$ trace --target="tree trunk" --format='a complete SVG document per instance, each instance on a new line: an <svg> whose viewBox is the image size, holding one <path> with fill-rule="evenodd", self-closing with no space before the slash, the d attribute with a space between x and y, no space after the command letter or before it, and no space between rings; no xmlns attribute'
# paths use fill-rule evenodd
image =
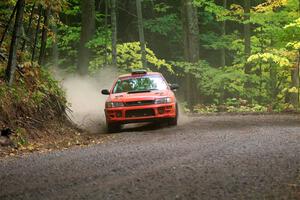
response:
<svg viewBox="0 0 300 200"><path fill-rule="evenodd" d="M251 26L248 20L250 20L250 12L251 0L244 0L244 41L244 53L245 58L244 62L245 62L244 66L244 70L245 74L251 74L251 70L252 66L251 64L247 62L247 60L251 54ZM250 90L252 86L253 87L251 83L251 80L247 79L244 84L244 88L247 94L252 92ZM248 99L249 103L252 103L253 99Z"/></svg>
<svg viewBox="0 0 300 200"><path fill-rule="evenodd" d="M199 59L199 30L198 23L197 8L195 8L192 4L192 0L182 0L184 8L183 7L183 12L184 40L184 55L186 60L190 62L197 62Z"/></svg>
<svg viewBox="0 0 300 200"><path fill-rule="evenodd" d="M47 7L45 11L44 9L44 23L42 32L41 43L40 53L39 58L39 62L38 60L39 65L43 65L44 64L46 49L47 39L47 35L49 23L50 9L48 8Z"/></svg>
<svg viewBox="0 0 300 200"><path fill-rule="evenodd" d="M54 36L52 47L52 61L54 65L54 67L58 67L59 65L59 51L57 43L57 32L58 32L56 23L55 22L51 24L51 28L53 32ZM52 17L54 17L53 14Z"/></svg>
<svg viewBox="0 0 300 200"><path fill-rule="evenodd" d="M245 22L244 27L244 44L245 49L244 51L246 60L251 54L251 26L249 22ZM250 20L250 10L251 4L250 0L244 0L244 20L246 21ZM247 64L245 66L245 72L246 74L250 74L251 70L251 65Z"/></svg>
<svg viewBox="0 0 300 200"><path fill-rule="evenodd" d="M111 0L111 17L112 33L112 64L115 66L117 66L117 26L116 9L116 0Z"/></svg>
<svg viewBox="0 0 300 200"><path fill-rule="evenodd" d="M295 108L299 108L299 81L299 76L300 60L300 51L298 51L298 60L294 68L292 69L291 74L292 81L291 86L296 88L298 89L297 93L291 93L291 102L294 107ZM297 2L299 2L298 13L300 16L300 0Z"/></svg>
<svg viewBox="0 0 300 200"><path fill-rule="evenodd" d="M273 100L276 99L277 93L277 74L276 65L275 67L274 63L270 63L269 75L270 79L269 85L270 91L270 95L272 100L271 104L274 102Z"/></svg>
<svg viewBox="0 0 300 200"><path fill-rule="evenodd" d="M101 6L103 2L103 0L99 0L98 2L97 0L97 6L96 7L97 11L101 12ZM106 0L104 0L104 3L106 3Z"/></svg>
<svg viewBox="0 0 300 200"><path fill-rule="evenodd" d="M141 58L143 67L145 68L147 67L146 50L145 39L144 34L143 21L142 10L141 1L143 0L136 0L137 11L138 23L139 38L140 42L141 52Z"/></svg>
<svg viewBox="0 0 300 200"><path fill-rule="evenodd" d="M226 65L226 51L224 47L221 50L221 56L220 63L222 67ZM226 21L224 20L221 25L221 34L223 38L226 34ZM224 9L227 9L227 0L223 0L223 5Z"/></svg>
<svg viewBox="0 0 300 200"><path fill-rule="evenodd" d="M291 86L297 88L299 90L299 56L298 58L298 62L296 64L295 68L292 69L291 74L292 82ZM297 91L297 93L291 93L291 102L294 107L294 108L298 108L299 106L299 91Z"/></svg>
<svg viewBox="0 0 300 200"><path fill-rule="evenodd" d="M199 30L198 23L197 8L193 7L192 0L182 0L182 13L183 35L183 40L184 56L186 61L193 63L197 62L199 59ZM198 93L197 95L196 92L196 84L195 78L191 73L187 73L185 78L186 84L186 95L185 93L186 100L191 111L193 108L197 100Z"/></svg>
<svg viewBox="0 0 300 200"><path fill-rule="evenodd" d="M33 62L35 58L35 53L36 51L38 38L40 30L40 24L42 12L42 6L40 5L38 9L38 19L36 28L35 33L34 41L33 46L31 60L31 62Z"/></svg>
<svg viewBox="0 0 300 200"><path fill-rule="evenodd" d="M95 0L84 0L86 1L81 1L81 9L82 13L81 20L81 28L80 43L78 55L79 58L78 63L78 67L77 67L79 74L84 75L88 74L89 61L90 59L91 51L90 49L86 47L87 42L89 42L92 38L94 34L95 28Z"/></svg>
<svg viewBox="0 0 300 200"><path fill-rule="evenodd" d="M105 29L107 32L108 28L108 0L106 0L104 1L105 5ZM108 64L108 52L107 43L108 39L106 34L105 39L105 66L109 65ZM116 46L115 49L116 51Z"/></svg>
<svg viewBox="0 0 300 200"><path fill-rule="evenodd" d="M17 64L17 56L18 38L19 34L21 26L22 26L23 15L25 4L25 0L18 0L16 7L16 15L14 27L12 36L9 54L8 64L6 70L6 80L10 86L11 86L14 80L14 75L16 70Z"/></svg>
<svg viewBox="0 0 300 200"><path fill-rule="evenodd" d="M15 15L18 5L19 1L18 0L15 6L11 15L10 14L10 18L8 22L5 27L3 34L0 41L0 47L1 47L7 32L11 24L11 22L13 19Z"/></svg>
<svg viewBox="0 0 300 200"><path fill-rule="evenodd" d="M21 51L24 51L26 46L26 39L30 38L31 40L32 36L31 35L32 31L31 31L32 29L31 24L32 26L32 21L34 13L35 7L35 3L33 3L30 16L28 26L25 33L26 35L26 37L23 41Z"/></svg>

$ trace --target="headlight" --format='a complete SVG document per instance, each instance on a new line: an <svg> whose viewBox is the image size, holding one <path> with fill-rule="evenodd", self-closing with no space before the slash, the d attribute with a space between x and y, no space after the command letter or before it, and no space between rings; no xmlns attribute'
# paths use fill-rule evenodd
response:
<svg viewBox="0 0 300 200"><path fill-rule="evenodd" d="M125 105L121 102L106 102L106 108L113 108L118 107L122 107Z"/></svg>
<svg viewBox="0 0 300 200"><path fill-rule="evenodd" d="M169 97L165 97L165 98L156 99L155 102L155 104L160 104L171 103L172 101L173 100Z"/></svg>

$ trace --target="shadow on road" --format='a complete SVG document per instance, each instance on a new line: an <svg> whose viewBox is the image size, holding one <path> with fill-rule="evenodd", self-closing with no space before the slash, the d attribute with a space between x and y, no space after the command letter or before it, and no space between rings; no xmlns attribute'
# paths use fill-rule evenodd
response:
<svg viewBox="0 0 300 200"><path fill-rule="evenodd" d="M134 132L147 131L151 131L161 129L168 126L166 125L168 124L160 123L135 123L137 124L133 123L135 124L128 124L124 125L121 132Z"/></svg>
<svg viewBox="0 0 300 200"><path fill-rule="evenodd" d="M146 132L158 130L163 129L168 127L168 124L166 123L155 123L148 122L144 123L137 123L127 124L123 125L121 131L118 133L131 132ZM102 130L104 135L111 135L111 133L107 133L105 129L105 128Z"/></svg>

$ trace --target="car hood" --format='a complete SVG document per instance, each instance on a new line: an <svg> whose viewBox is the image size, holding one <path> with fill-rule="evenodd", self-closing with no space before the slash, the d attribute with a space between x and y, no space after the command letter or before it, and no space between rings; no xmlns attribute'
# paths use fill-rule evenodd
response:
<svg viewBox="0 0 300 200"><path fill-rule="evenodd" d="M160 91L155 91L139 93L123 93L111 94L109 98L108 97L108 101L113 101L126 102L144 100L154 100L158 98L167 97L169 97L173 95L169 90L158 90Z"/></svg>

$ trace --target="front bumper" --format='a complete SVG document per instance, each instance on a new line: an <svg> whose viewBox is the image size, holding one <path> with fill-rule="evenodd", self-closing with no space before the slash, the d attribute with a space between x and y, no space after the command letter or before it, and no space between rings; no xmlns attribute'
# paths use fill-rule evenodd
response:
<svg viewBox="0 0 300 200"><path fill-rule="evenodd" d="M146 122L151 122L153 121L167 119L176 117L176 103L170 103L166 104L156 104L139 106L123 107L111 108L107 108L105 109L106 121L109 123L116 123L125 124L129 123Z"/></svg>

